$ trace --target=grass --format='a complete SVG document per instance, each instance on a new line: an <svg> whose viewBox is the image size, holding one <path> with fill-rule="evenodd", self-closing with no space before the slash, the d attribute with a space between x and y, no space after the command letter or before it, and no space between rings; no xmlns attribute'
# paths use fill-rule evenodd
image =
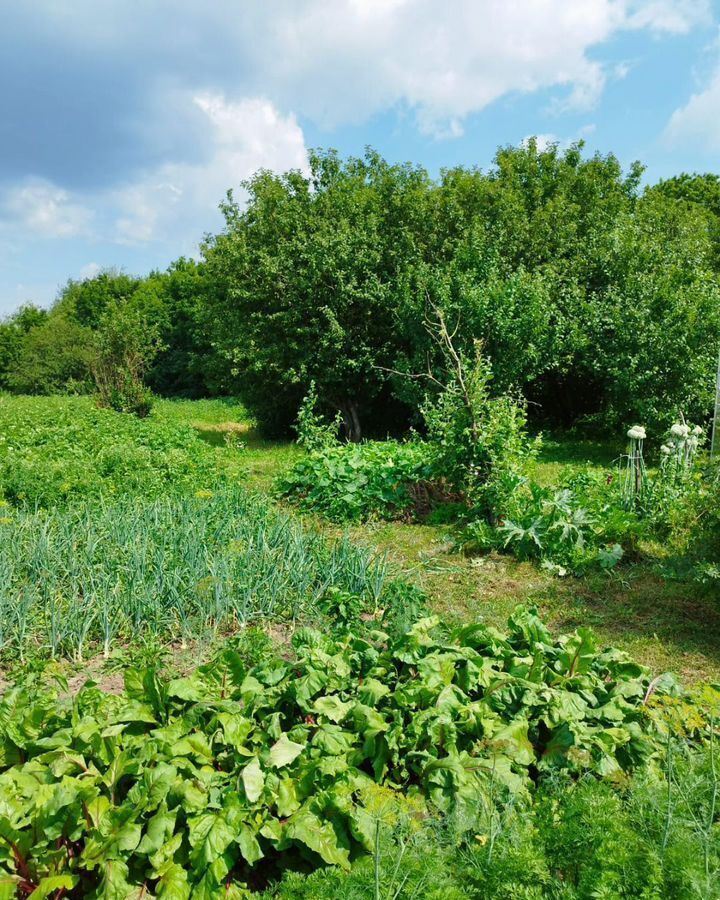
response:
<svg viewBox="0 0 720 900"><path fill-rule="evenodd" d="M499 626L518 603L537 605L552 626L564 630L590 624L605 643L621 647L657 672L674 670L688 684L720 680L720 599L709 589L664 577L658 564L650 561L625 565L613 573L598 573L582 578L559 578L533 565L498 553L485 557L467 557L454 550L454 527L396 522L372 522L350 528L351 540L387 554L399 572L415 581L427 593L432 608L449 620L480 618ZM611 469L620 452L619 445L592 442L565 435L546 435L532 474L541 484L556 484L562 474L589 469ZM248 483L259 490L268 490L275 479L300 453L292 444L256 444L253 461L247 468ZM308 517L332 536L343 530Z"/></svg>
<svg viewBox="0 0 720 900"><path fill-rule="evenodd" d="M400 572L416 581L428 595L432 608L448 620L483 620L499 626L518 603L536 605L553 629L570 630L581 625L591 625L603 643L624 649L656 672L675 671L687 684L720 680L720 607L712 594L698 593L698 586L664 579L651 564L633 564L610 574L600 573L582 578L559 578L530 563L497 554L481 557L466 557L453 550L452 531L447 527L396 523L356 526L349 532L354 541L385 552Z"/></svg>

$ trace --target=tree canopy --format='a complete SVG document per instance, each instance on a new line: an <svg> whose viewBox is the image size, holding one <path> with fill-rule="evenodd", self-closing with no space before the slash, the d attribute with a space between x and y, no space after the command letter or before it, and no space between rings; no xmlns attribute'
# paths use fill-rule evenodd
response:
<svg viewBox="0 0 720 900"><path fill-rule="evenodd" d="M84 281L69 281L48 313L27 307L0 325L0 388L28 391L78 389L91 366L88 356L108 316L120 315L157 335L157 352L145 372L148 386L160 394L198 396L231 392L241 396L266 432L288 432L312 382L320 405L330 414L341 411L349 437L406 426L416 420L430 382L413 376L440 372L443 361L425 326L429 309L441 309L460 351L470 353L479 339L493 367L493 392L517 391L531 401L531 414L552 423L586 422L613 428L633 420L669 420L681 410L696 420L710 414L720 330L720 177L684 174L642 188L643 167L636 163L625 172L614 155L587 155L581 142L566 149L529 142L500 148L490 169L454 167L434 178L420 165L390 163L369 148L362 158L341 158L335 151L312 152L308 171L259 172L243 185L242 200L230 191L221 206L226 227L205 239L202 261L179 259L165 271L138 278L110 270Z"/></svg>

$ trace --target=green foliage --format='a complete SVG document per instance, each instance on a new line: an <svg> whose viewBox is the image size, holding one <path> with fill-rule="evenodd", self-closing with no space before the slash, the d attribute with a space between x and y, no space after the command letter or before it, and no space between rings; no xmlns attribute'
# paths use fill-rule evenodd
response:
<svg viewBox="0 0 720 900"><path fill-rule="evenodd" d="M358 438L358 411L363 415L379 395L385 379L377 365L391 365L394 348L393 286L413 251L413 232L425 228L422 209L427 193L428 176L420 167L390 165L370 150L363 159L340 160L336 153L311 153L309 176L293 170L280 177L263 170L243 185L250 195L247 207L241 208L230 195L223 208L227 229L211 239L205 250L208 272L219 291L209 300L215 340L226 354L238 376L238 390L261 426L272 432L288 432L311 381L315 382L322 403L341 410Z"/></svg>
<svg viewBox="0 0 720 900"><path fill-rule="evenodd" d="M152 406L152 394L143 382L149 366L161 347L158 327L151 323L138 304L114 301L108 305L95 334L96 351L92 367L99 405L121 412L132 413L142 418L148 415Z"/></svg>
<svg viewBox="0 0 720 900"><path fill-rule="evenodd" d="M506 507L497 529L487 529L482 522L468 527L465 540L467 548L488 549L495 546L511 552L521 559L538 559L545 567L559 574L578 573L596 564L605 569L613 568L624 556L623 544L629 544L638 530L637 520L633 513L625 510L615 492L606 487L604 499L598 490L603 481L593 483L585 479L576 479L560 489L542 487L531 482L520 486Z"/></svg>
<svg viewBox="0 0 720 900"><path fill-rule="evenodd" d="M87 393L91 385L91 367L94 357L93 336L90 329L61 314L47 317L41 324L27 331L6 373L6 384L13 392L30 394Z"/></svg>
<svg viewBox="0 0 720 900"><path fill-rule="evenodd" d="M158 393L191 396L238 393L262 430L289 434L300 403L314 380L321 410L342 414L347 438L398 432L419 419L426 384L394 374L430 371L443 382L444 352L424 326L429 304L459 326L453 340L458 353L472 359L475 341L481 340L495 374L490 394L523 396L534 416L555 424L585 423L605 430L632 421L668 426L681 408L696 422L709 414L720 329L720 189L717 175L680 175L640 191L642 167L635 162L625 173L614 155L586 155L581 143L563 149L531 140L499 149L489 170L452 168L433 180L421 166L389 164L371 149L361 158L341 159L334 151L311 153L309 172L257 173L245 184L249 202L240 205L229 195L223 206L225 229L205 242L203 262L182 259L141 279L110 270L84 281L68 281L51 312L52 327L38 324L19 340L16 327L0 326L0 386L21 392L73 391L87 379L86 339L114 309L135 306L163 345L144 375L149 387Z"/></svg>
<svg viewBox="0 0 720 900"><path fill-rule="evenodd" d="M329 421L318 412L318 399L314 381L312 381L307 394L302 403L298 412L296 428L298 437L297 442L302 448L310 452L327 449L337 444L339 434L342 423L342 416L338 412L333 420Z"/></svg>
<svg viewBox="0 0 720 900"><path fill-rule="evenodd" d="M416 501L413 487L435 477L434 447L421 441L400 442L385 441L347 444L316 451L300 459L278 482L278 489L305 509L320 512L333 521L360 520L375 516L391 518L411 511Z"/></svg>
<svg viewBox="0 0 720 900"><path fill-rule="evenodd" d="M70 320L93 331L97 329L111 306L122 305L131 299L140 285L140 280L115 269L107 269L90 278L79 280L69 280L60 293L50 315L61 315Z"/></svg>
<svg viewBox="0 0 720 900"><path fill-rule="evenodd" d="M694 475L681 498L671 505L667 513L669 528L669 543L677 555L677 566L686 575L689 568L693 576L701 581L717 584L720 579L720 466L717 460L704 464Z"/></svg>
<svg viewBox="0 0 720 900"><path fill-rule="evenodd" d="M186 424L172 423L153 417L143 421L95 407L89 398L33 398L0 396L0 494L14 505L49 506L65 503L68 499L141 494L148 497L211 486L218 478L212 449Z"/></svg>
<svg viewBox="0 0 720 900"><path fill-rule="evenodd" d="M491 397L489 392L492 370L488 359L483 356L481 344L475 343L473 359L468 360L454 350L450 336L441 316L442 335L446 340L446 353L452 366L450 377L433 400L426 401L422 411L426 423L428 440L435 452L436 472L471 504L493 519L505 505L509 494L513 491L537 445L529 440L526 430L526 418L523 404L509 396Z"/></svg>
<svg viewBox="0 0 720 900"><path fill-rule="evenodd" d="M7 322L0 324L0 386L24 393L48 393L72 391L80 381L86 391L90 384L89 370L95 359L93 351L98 340L106 352L110 331L114 332L114 344L121 337L137 350L140 337L156 351L146 357L145 378L154 390L171 395L202 396L210 392L223 393L230 379L210 341L205 319L207 294L212 289L201 264L180 257L164 272L153 272L141 280L114 270L106 270L91 278L66 283L49 313L31 308L21 310ZM134 393L121 384L120 393ZM137 320L143 323L143 330L137 332Z"/></svg>
<svg viewBox="0 0 720 900"><path fill-rule="evenodd" d="M334 638L306 629L295 634L296 659L270 659L248 670L233 650L189 676L169 680L152 671L127 670L124 694L106 695L89 683L73 698L58 699L43 685L10 688L0 701L0 861L8 890L48 892L66 884L70 896L129 896L149 887L157 896L241 896L248 881L276 875L281 868L315 868L323 863L347 869L357 854L374 853L376 890L390 880L377 862L381 847L380 827L393 823L387 790L378 797L378 784L420 795L435 809L471 831L482 808L493 823L499 806L528 801L537 774L563 772L616 778L644 763L657 749L643 702L649 685L647 672L616 651L597 652L588 630L554 640L535 614L517 611L504 635L478 623L445 634L434 620L423 620L396 640L377 633L364 638L348 633Z"/></svg>
<svg viewBox="0 0 720 900"><path fill-rule="evenodd" d="M6 660L53 656L80 659L101 649L105 654L124 643L155 639L165 643L210 640L260 619L280 621L326 618L332 623L358 621L361 612L373 615L381 603L392 610L397 601L384 595L387 574L384 560L342 538L331 543L239 488L199 491L195 496L146 500L134 497L74 505L66 510L29 512L0 508L0 651Z"/></svg>
<svg viewBox="0 0 720 900"><path fill-rule="evenodd" d="M22 350L24 339L28 332L42 325L47 315L45 310L28 304L21 307L17 312L0 322L0 389L9 389L8 373L13 369Z"/></svg>
<svg viewBox="0 0 720 900"><path fill-rule="evenodd" d="M440 312L440 327L451 366L446 384L432 377L439 390L434 398L427 398L422 411L427 427L427 440L371 442L320 449L297 462L278 484L283 494L337 521L427 513L433 502L455 496L492 518L506 505L507 499L517 488L524 468L538 445L527 437L524 405L508 396L490 397L488 388L492 375L489 364L476 344L473 362L456 353ZM327 431L321 431L316 440L322 444Z"/></svg>

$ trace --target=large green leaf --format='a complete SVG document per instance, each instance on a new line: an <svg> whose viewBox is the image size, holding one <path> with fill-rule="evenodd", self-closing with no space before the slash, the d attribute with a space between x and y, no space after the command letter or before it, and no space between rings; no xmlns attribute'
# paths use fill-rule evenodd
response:
<svg viewBox="0 0 720 900"><path fill-rule="evenodd" d="M270 750L269 759L270 763L273 767L280 768L290 764L300 755L306 745L297 743L288 739L287 735L283 733L281 737L273 744Z"/></svg>
<svg viewBox="0 0 720 900"><path fill-rule="evenodd" d="M64 892L72 890L78 882L78 877L73 875L64 874L42 878L38 885L30 894L28 900L43 900L51 895L55 895L59 892Z"/></svg>
<svg viewBox="0 0 720 900"><path fill-rule="evenodd" d="M258 759L255 757L242 769L242 780L248 800L253 803L259 799L262 793L264 785L264 776Z"/></svg>
<svg viewBox="0 0 720 900"><path fill-rule="evenodd" d="M307 808L303 808L288 819L286 830L287 838L297 841L305 845L318 854L326 863L338 865L344 868L349 868L349 850L339 845L336 833L329 822L324 822Z"/></svg>

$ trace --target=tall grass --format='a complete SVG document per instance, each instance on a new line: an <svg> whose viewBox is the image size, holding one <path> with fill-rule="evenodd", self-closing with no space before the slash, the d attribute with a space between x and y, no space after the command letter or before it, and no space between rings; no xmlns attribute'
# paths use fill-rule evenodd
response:
<svg viewBox="0 0 720 900"><path fill-rule="evenodd" d="M107 654L115 643L146 634L181 643L227 631L264 617L275 620L302 619L318 615L318 605L331 586L364 597L369 605L378 603L386 580L385 561L341 538L331 544L290 517L235 487L216 492L200 491L194 497L106 500L49 510L0 510L0 652L23 657L34 651L79 659L98 648Z"/></svg>

